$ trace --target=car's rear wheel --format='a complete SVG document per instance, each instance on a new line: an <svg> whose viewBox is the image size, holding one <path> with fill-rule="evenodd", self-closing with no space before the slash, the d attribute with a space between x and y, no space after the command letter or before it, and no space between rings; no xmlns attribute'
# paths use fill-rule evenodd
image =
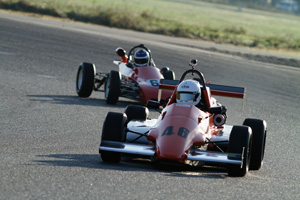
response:
<svg viewBox="0 0 300 200"><path fill-rule="evenodd" d="M264 155L266 139L267 131L267 124L264 120L254 119L245 119L243 125L251 127L252 131L252 138L251 157L249 169L252 170L259 170L263 164Z"/></svg>
<svg viewBox="0 0 300 200"><path fill-rule="evenodd" d="M134 119L134 120L138 120L145 121L149 116L149 111L147 107L134 105L130 105L126 107L124 111L127 116L127 120L128 122Z"/></svg>
<svg viewBox="0 0 300 200"><path fill-rule="evenodd" d="M170 80L175 80L175 75L174 71L170 70L169 71L163 72L163 75L165 79Z"/></svg>
<svg viewBox="0 0 300 200"><path fill-rule="evenodd" d="M228 164L227 168L229 177L230 176L239 177L245 176L249 169L250 162L251 148L251 130L249 127L243 126L233 126L230 136L229 141L228 149L228 153L235 153L239 154L242 153L243 160L242 165L230 164Z"/></svg>
<svg viewBox="0 0 300 200"><path fill-rule="evenodd" d="M94 80L96 72L94 64L88 63L81 63L79 67L77 72L76 83L76 89L78 96L83 97L89 97L91 94L94 88L94 84L95 80Z"/></svg>
<svg viewBox="0 0 300 200"><path fill-rule="evenodd" d="M125 126L127 120L126 116L121 113L109 112L106 117L104 121L103 129L102 131L101 142L107 140L107 141L111 141L124 142L126 137ZM121 158L121 153L116 152L104 151L100 151L101 157L103 161L108 162L112 162L116 163L120 162Z"/></svg>
<svg viewBox="0 0 300 200"><path fill-rule="evenodd" d="M107 81L105 83L105 95L106 103L109 104L116 104L118 100L120 93L120 83L121 85L120 78L120 73L116 71L110 71Z"/></svg>

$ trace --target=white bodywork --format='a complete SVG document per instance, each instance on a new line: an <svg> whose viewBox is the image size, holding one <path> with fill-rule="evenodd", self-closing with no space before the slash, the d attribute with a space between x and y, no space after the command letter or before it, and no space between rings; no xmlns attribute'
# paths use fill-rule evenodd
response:
<svg viewBox="0 0 300 200"><path fill-rule="evenodd" d="M114 64L118 65L119 69L119 71L122 75L127 76L128 76L133 73L133 70L130 68L126 66L126 64L120 61L113 61Z"/></svg>
<svg viewBox="0 0 300 200"><path fill-rule="evenodd" d="M147 134L150 129L156 124L157 120L158 119L150 119L152 120L141 121L137 121L133 120L128 123L127 125L128 133L127 131L126 141L129 142L134 140L140 135L138 135L135 133L129 132L131 131L136 132L142 134ZM144 137L142 137L135 141L135 143L148 144L149 144L149 140L147 140L147 138L143 136Z"/></svg>

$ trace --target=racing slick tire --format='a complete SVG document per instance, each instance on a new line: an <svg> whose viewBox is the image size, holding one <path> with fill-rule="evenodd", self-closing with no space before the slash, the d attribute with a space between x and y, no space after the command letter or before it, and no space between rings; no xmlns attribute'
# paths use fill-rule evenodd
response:
<svg viewBox="0 0 300 200"><path fill-rule="evenodd" d="M229 140L228 149L228 153L243 153L242 158L243 156L243 159L242 166L233 164L228 164L227 168L229 177L230 176L239 177L245 176L249 169L250 162L251 144L251 130L249 127L245 126L233 126L230 136Z"/></svg>
<svg viewBox="0 0 300 200"><path fill-rule="evenodd" d="M175 75L174 71L170 70L169 71L163 72L163 75L165 79L170 80L175 80Z"/></svg>
<svg viewBox="0 0 300 200"><path fill-rule="evenodd" d="M109 104L116 104L118 100L120 93L120 83L121 85L120 78L120 73L117 71L113 71L113 70L109 73L107 81L105 83L105 95L106 103Z"/></svg>
<svg viewBox="0 0 300 200"><path fill-rule="evenodd" d="M95 65L90 63L86 63L84 62L80 64L80 65L77 72L76 83L76 89L78 96L83 97L89 97L91 94L94 88L95 76L96 72Z"/></svg>
<svg viewBox="0 0 300 200"><path fill-rule="evenodd" d="M267 125L266 121L258 119L251 119L247 118L243 123L244 126L249 126L252 130L252 139L251 156L249 169L252 170L259 170L263 164L264 155L266 139L267 131Z"/></svg>
<svg viewBox="0 0 300 200"><path fill-rule="evenodd" d="M135 105L130 105L126 107L124 112L127 116L127 122L128 122L134 119L136 120L145 121L149 116L149 111L147 107Z"/></svg>
<svg viewBox="0 0 300 200"><path fill-rule="evenodd" d="M125 124L127 120L127 116L121 113L109 112L106 117L104 121L103 129L102 131L101 142L105 140L111 141L124 142L126 138L125 128ZM108 162L119 163L121 159L121 153L116 152L104 151L98 151L101 155L101 157L104 162Z"/></svg>

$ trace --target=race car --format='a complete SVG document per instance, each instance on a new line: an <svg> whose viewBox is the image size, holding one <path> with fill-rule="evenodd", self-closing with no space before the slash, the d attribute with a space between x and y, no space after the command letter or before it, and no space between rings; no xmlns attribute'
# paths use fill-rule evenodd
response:
<svg viewBox="0 0 300 200"><path fill-rule="evenodd" d="M93 91L104 91L99 88L104 84L105 99L107 104L117 104L119 97L125 97L141 101L143 105L147 104L148 100L155 100L157 96L159 81L163 79L175 80L175 73L167 67L164 67L160 69L157 68L152 57L151 50L142 44L132 47L127 56L125 50L120 47L116 49L116 53L121 59L112 62L118 66L118 71L112 69L109 73L97 72L94 64L84 62L80 64L77 72L76 85L76 90L79 97L89 97ZM162 100L166 99L171 96L172 92L170 91L164 91L162 94Z"/></svg>
<svg viewBox="0 0 300 200"><path fill-rule="evenodd" d="M148 107L133 105L126 106L124 113L109 112L104 121L99 151L101 157L104 162L120 162L123 155L149 157L154 163L175 163L196 165L211 165L215 164L226 167L229 176L236 176L241 177L246 175L249 170L259 170L263 163L267 130L267 124L265 120L248 118L244 120L243 125L225 125L227 116L226 114L227 108L219 103L212 95L236 98L244 98L246 88L220 85L207 84L202 73L195 69L196 63L196 59L189 65L193 67L185 72L177 84L167 84L170 82L163 80L160 83L160 89L172 89L173 93L167 104L163 105L158 101L149 101L148 105L157 108L164 106L160 113L158 119L150 119ZM194 78L188 79L185 78L187 75Z"/></svg>

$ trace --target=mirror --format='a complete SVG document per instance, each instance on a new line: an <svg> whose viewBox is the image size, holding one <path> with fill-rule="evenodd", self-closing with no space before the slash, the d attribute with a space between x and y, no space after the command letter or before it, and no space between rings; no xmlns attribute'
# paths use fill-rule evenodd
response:
<svg viewBox="0 0 300 200"><path fill-rule="evenodd" d="M123 48L119 47L120 48L117 48L116 52L118 56L122 57L126 55L126 52Z"/></svg>

